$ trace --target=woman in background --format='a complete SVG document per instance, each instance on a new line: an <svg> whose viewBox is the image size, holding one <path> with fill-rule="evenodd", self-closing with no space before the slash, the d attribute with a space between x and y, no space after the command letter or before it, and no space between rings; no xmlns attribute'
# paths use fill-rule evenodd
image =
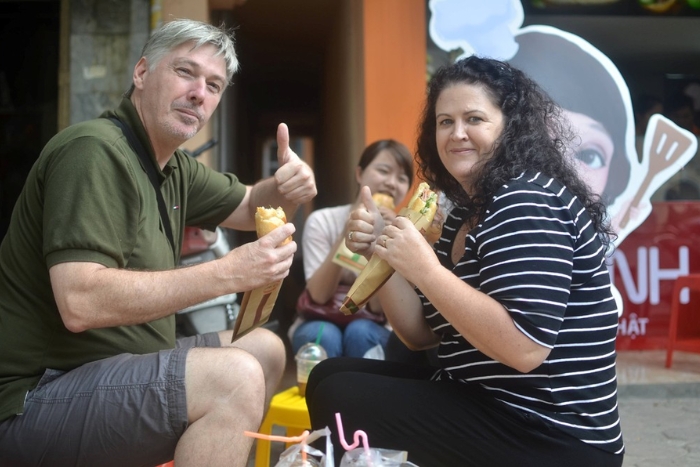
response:
<svg viewBox="0 0 700 467"><path fill-rule="evenodd" d="M317 304L329 304L327 316L317 316L306 313L303 309L298 309L297 318L290 328L289 334L294 354L305 343L314 342L321 331L320 344L330 357L348 356L362 357L371 349L380 346L382 353L390 334L378 299L372 299L366 308L351 316L345 316L340 310L340 304L333 305L334 296L340 297L340 303L358 275L354 272L334 262L333 258L339 246L350 236L346 226L351 211L359 206L359 196L353 203L316 210L310 214L305 224L302 241L304 270L307 287L303 298ZM405 197L413 180L413 163L411 153L403 144L391 139L383 139L370 144L363 152L355 171L355 176L358 186L369 186L372 194L381 193L390 197L398 203ZM392 208L380 206L381 222L391 223L396 215Z"/></svg>

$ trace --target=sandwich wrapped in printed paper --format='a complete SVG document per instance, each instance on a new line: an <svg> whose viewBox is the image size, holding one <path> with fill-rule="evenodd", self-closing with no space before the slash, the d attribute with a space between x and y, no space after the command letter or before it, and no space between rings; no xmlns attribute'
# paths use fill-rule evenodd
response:
<svg viewBox="0 0 700 467"><path fill-rule="evenodd" d="M267 322L273 309L282 284L282 280L245 292L242 301L239 313L234 326L232 342L258 327ZM256 231L258 239L286 223L286 214L282 208L270 208L258 207L255 215ZM291 242L293 238L289 237L282 242L283 245Z"/></svg>
<svg viewBox="0 0 700 467"><path fill-rule="evenodd" d="M362 255L355 253L348 249L343 240L338 247L333 257L332 261L337 264L358 274L363 270L367 263L367 259Z"/></svg>
<svg viewBox="0 0 700 467"><path fill-rule="evenodd" d="M354 314L365 305L376 292L394 273L394 269L384 260L373 254L369 261L351 287L341 307L341 311L347 315ZM427 183L422 182L415 191L407 206L400 211L398 215L409 219L425 237L433 223L433 219L437 210L438 195L432 191Z"/></svg>

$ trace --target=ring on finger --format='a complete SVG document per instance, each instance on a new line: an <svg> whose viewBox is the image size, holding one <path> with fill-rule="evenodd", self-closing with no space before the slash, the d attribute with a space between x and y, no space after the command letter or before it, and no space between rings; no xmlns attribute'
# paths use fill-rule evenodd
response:
<svg viewBox="0 0 700 467"><path fill-rule="evenodd" d="M349 241L353 241L353 231L350 231L348 235L348 239Z"/></svg>

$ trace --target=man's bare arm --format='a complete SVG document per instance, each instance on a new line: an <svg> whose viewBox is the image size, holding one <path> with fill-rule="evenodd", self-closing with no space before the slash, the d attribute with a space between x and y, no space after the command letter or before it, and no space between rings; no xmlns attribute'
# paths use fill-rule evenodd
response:
<svg viewBox="0 0 700 467"><path fill-rule="evenodd" d="M287 276L297 247L295 241L283 246L277 246L295 231L292 224L287 224L256 241L244 245L231 251L225 256L216 260L167 271L139 271L109 268L96 263L82 262L73 262L57 264L50 269L51 282L59 311L66 327L73 332L79 332L89 329L142 323L170 315L184 308L221 295L249 290L280 280Z"/></svg>

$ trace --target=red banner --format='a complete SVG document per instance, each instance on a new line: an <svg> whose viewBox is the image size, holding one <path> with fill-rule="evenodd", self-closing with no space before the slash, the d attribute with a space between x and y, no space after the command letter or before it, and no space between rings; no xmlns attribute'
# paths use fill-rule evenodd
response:
<svg viewBox="0 0 700 467"><path fill-rule="evenodd" d="M653 209L649 217L622 242L610 261L613 280L623 299L624 311L619 324L617 346L618 350L645 350L665 348L668 335L671 302L674 280L679 276L691 273L700 273L700 202L694 201L653 203ZM700 312L694 312L692 306L699 309L700 295L686 290L681 291L681 329L684 334L694 334L700 337Z"/></svg>

